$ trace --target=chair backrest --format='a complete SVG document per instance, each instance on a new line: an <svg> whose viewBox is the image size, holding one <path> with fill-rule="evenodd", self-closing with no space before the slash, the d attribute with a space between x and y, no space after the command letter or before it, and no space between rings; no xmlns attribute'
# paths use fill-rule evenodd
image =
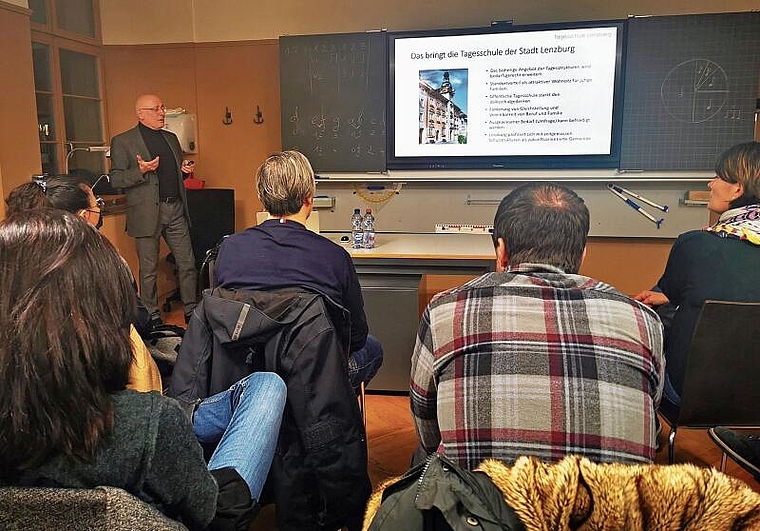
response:
<svg viewBox="0 0 760 531"><path fill-rule="evenodd" d="M229 235L230 234L223 236L216 244L207 251L203 259L199 268L198 283L198 291L202 293L206 289L214 288L214 266L221 246Z"/></svg>
<svg viewBox="0 0 760 531"><path fill-rule="evenodd" d="M180 523L165 516L156 509L121 489L112 487L98 487L90 489L55 488L39 487L1 487L0 492L0 529L7 531L38 529L76 529L82 531L150 531L154 530L167 531L187 531L187 528Z"/></svg>
<svg viewBox="0 0 760 531"><path fill-rule="evenodd" d="M720 425L733 426L760 426L760 333L760 303L750 303L715 301L708 300L704 304L700 313L689 350L680 413L677 421L680 426L709 427Z"/></svg>

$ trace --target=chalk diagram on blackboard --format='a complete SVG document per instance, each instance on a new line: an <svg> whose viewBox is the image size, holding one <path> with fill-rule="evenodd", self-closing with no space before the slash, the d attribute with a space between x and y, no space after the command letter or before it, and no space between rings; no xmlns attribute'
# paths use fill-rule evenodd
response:
<svg viewBox="0 0 760 531"><path fill-rule="evenodd" d="M678 121L695 124L705 122L716 116L727 102L729 95L729 82L725 70L718 64L710 60L696 58L681 63L674 67L666 76L661 86L661 95L663 103L669 115Z"/></svg>

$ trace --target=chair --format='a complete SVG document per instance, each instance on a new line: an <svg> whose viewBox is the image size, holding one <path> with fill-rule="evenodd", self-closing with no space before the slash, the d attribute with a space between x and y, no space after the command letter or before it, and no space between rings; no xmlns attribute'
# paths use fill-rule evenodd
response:
<svg viewBox="0 0 760 531"><path fill-rule="evenodd" d="M121 489L112 487L98 487L87 489L32 487L1 487L0 492L0 529L7 531L38 529L76 529L82 531L100 531L105 529L119 531L188 531L184 525L165 516L156 509Z"/></svg>
<svg viewBox="0 0 760 531"><path fill-rule="evenodd" d="M676 433L679 427L692 428L709 428L717 426L746 427L760 427L760 384L760 307L760 303L725 302L708 300L704 303L696 325L689 350L680 408L663 399L659 411L671 427L668 442L668 458L671 465L674 461L674 449Z"/></svg>
<svg viewBox="0 0 760 531"><path fill-rule="evenodd" d="M256 370L265 370L278 373L287 385L287 404L280 429L278 446L269 475L271 498L263 495L260 502L275 501L280 529L306 529L319 520L321 528L360 527L364 507L371 491L367 467L366 438L355 392L345 371L350 337L345 316L346 311L324 295L299 288L264 291L215 289L206 290L185 334L174 370L169 394L185 405L228 388L234 382Z"/></svg>
<svg viewBox="0 0 760 531"><path fill-rule="evenodd" d="M206 289L212 289L214 286L214 266L219 253L219 249L229 235L225 235L216 245L207 251L201 265L198 278L199 292L201 293ZM366 401L365 383L363 381L356 391L359 403L359 407L363 424L366 431L367 424ZM344 314L343 319L348 320L348 316Z"/></svg>
<svg viewBox="0 0 760 531"><path fill-rule="evenodd" d="M198 283L198 292L201 293L206 289L214 288L214 267L221 246L229 235L224 235L216 244L207 251L203 259L199 268Z"/></svg>

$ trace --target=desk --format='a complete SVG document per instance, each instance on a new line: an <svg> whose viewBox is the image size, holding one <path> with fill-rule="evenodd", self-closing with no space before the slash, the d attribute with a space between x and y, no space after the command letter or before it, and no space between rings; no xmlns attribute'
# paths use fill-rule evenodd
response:
<svg viewBox="0 0 760 531"><path fill-rule="evenodd" d="M351 256L356 268L361 286L370 333L378 337L384 347L384 363L380 371L369 386L370 390L408 392L412 352L414 347L419 319L418 310L418 295L421 276L427 274L460 274L479 275L494 269L495 255L490 234L415 234L381 233L377 235L375 249L351 249L348 242L341 243L340 238L348 233L322 234L345 247Z"/></svg>

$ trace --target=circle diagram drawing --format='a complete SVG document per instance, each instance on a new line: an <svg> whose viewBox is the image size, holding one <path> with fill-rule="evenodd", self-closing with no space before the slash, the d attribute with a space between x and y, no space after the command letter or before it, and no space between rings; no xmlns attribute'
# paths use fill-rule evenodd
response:
<svg viewBox="0 0 760 531"><path fill-rule="evenodd" d="M674 119L688 123L700 123L710 120L719 113L728 100L729 94L729 82L725 70L718 64L710 60L696 58L681 63L671 69L663 81L661 87L661 93L662 101L667 111Z"/></svg>

